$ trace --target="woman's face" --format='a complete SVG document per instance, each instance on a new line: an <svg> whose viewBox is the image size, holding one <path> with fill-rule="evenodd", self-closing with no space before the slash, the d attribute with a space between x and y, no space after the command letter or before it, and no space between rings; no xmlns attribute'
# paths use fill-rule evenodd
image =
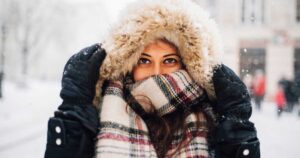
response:
<svg viewBox="0 0 300 158"><path fill-rule="evenodd" d="M139 81L147 78L153 75L155 75L171 73L178 70L182 68L181 57L177 54L176 47L162 40L157 40L152 43L148 44L145 48L138 61L137 65L134 67L133 72L133 77L135 81Z"/></svg>

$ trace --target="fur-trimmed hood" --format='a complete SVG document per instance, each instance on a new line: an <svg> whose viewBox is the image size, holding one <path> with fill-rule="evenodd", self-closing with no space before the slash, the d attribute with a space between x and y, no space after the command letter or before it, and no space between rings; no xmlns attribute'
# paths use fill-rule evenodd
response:
<svg viewBox="0 0 300 158"><path fill-rule="evenodd" d="M200 85L205 88L211 98L214 98L215 94L212 82L213 68L219 64L218 54L223 52L220 36L214 20L210 19L206 11L202 9L199 5L189 0L140 0L131 4L122 15L121 20L116 26L111 29L109 34L101 46L107 51L107 56L102 65L100 71L100 79L97 84L96 101L99 100L101 87L104 79L117 79L124 76L133 69L146 45L154 40L158 38L164 38L175 44L179 49L180 55L184 64L188 72L195 81Z"/></svg>

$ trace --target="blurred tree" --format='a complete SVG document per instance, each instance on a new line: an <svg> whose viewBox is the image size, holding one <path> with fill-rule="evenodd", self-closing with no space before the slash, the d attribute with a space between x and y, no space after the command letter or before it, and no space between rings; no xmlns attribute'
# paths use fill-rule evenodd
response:
<svg viewBox="0 0 300 158"><path fill-rule="evenodd" d="M5 54L4 56L5 52L6 38L6 31L7 26L3 25L1 25L1 45L0 54L1 52L0 57L0 98L2 98L2 83L4 75L4 60Z"/></svg>
<svg viewBox="0 0 300 158"><path fill-rule="evenodd" d="M20 61L21 67L21 78L19 82L21 86L26 86L26 82L28 74L29 56L36 51L36 47L38 46L46 32L42 29L47 26L45 22L44 22L43 18L45 18L45 12L42 10L47 8L46 7L43 0L29 0L25 1L17 0L11 0L12 6L11 10L13 14L9 14L12 20L11 27L14 39L18 47L21 54L21 63Z"/></svg>
<svg viewBox="0 0 300 158"><path fill-rule="evenodd" d="M52 4L53 0L48 1L44 0L0 0L0 21L1 33L0 62L0 98L2 94L1 88L2 80L4 75L5 59L5 51L9 51L11 56L18 60L14 64L18 65L16 70L12 73L20 73L14 76L17 76L16 80L22 87L26 87L27 79L29 71L29 67L30 57L34 57L35 61L39 59L39 54L43 54L43 44L48 40L47 36L49 36L50 32L51 21L51 17L54 11L54 8ZM18 52L20 53L13 53Z"/></svg>
<svg viewBox="0 0 300 158"><path fill-rule="evenodd" d="M2 83L4 76L4 70L5 54L7 42L7 33L9 21L9 17L8 19L7 14L8 12L7 7L3 7L6 6L7 6L8 1L6 0L1 0L0 7L1 5L0 18L0 35L1 39L0 52L0 98L2 98Z"/></svg>

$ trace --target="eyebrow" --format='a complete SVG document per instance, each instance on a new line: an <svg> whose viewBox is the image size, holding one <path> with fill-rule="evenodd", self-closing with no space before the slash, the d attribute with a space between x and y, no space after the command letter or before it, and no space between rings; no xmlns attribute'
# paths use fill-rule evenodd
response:
<svg viewBox="0 0 300 158"><path fill-rule="evenodd" d="M140 54L146 56L151 57L151 55L144 53Z"/></svg>
<svg viewBox="0 0 300 158"><path fill-rule="evenodd" d="M175 53L171 53L171 54L164 55L163 57L174 56L180 57L179 56L179 55Z"/></svg>
<svg viewBox="0 0 300 158"><path fill-rule="evenodd" d="M174 56L172 55L177 56L179 57L179 55L175 53L171 53L163 56L163 57ZM146 56L151 57L151 55L144 53L140 54Z"/></svg>

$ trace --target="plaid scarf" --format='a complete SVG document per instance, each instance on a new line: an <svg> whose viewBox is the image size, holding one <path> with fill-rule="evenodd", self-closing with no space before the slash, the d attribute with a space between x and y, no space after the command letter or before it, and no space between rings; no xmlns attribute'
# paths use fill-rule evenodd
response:
<svg viewBox="0 0 300 158"><path fill-rule="evenodd" d="M97 137L96 156L97 158L138 157L157 157L156 152L151 142L147 127L147 114L155 109L158 115L161 116L171 113L178 109L188 110L194 105L200 106L201 98L204 93L203 89L194 82L190 77L187 72L183 70L179 70L174 73L154 76L134 84L124 84L119 81L110 81L104 93L102 103L102 107L100 115L101 120L100 125L100 131ZM208 157L208 147L206 137L208 130L206 127L206 120L203 114L190 113L186 118L185 122L188 126L186 137L189 142L178 151L176 148L183 138L183 132L181 128L174 134L174 138L167 152L167 156L175 151L174 157L196 157L204 158ZM196 129L196 117L198 116L201 126Z"/></svg>

